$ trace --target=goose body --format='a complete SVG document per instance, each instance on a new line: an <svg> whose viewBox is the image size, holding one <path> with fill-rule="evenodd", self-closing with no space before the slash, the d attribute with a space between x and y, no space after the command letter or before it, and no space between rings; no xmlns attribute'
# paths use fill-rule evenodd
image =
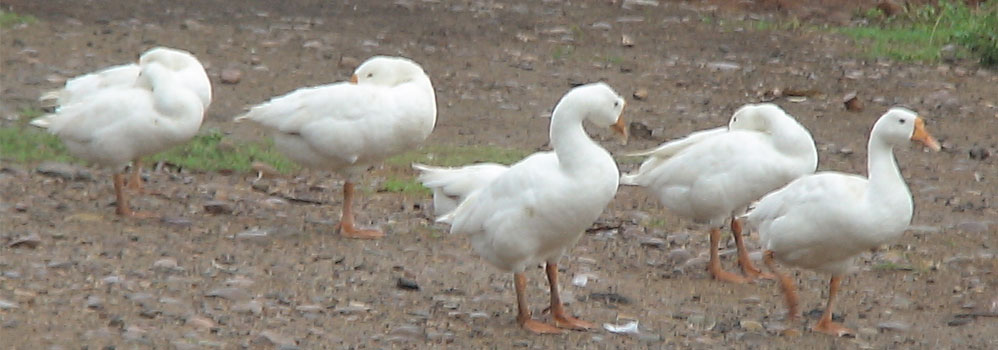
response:
<svg viewBox="0 0 998 350"><path fill-rule="evenodd" d="M174 72L158 62L149 62L142 65L139 77L134 85L109 87L90 93L86 99L58 108L56 112L36 119L32 124L42 124L48 131L61 139L70 153L82 159L119 170L129 162L170 148L186 142L194 136L200 127L204 111L202 103L198 96L182 84ZM118 213L124 215L135 214L128 207L120 188L122 180L121 174L115 174L116 193L119 197Z"/></svg>
<svg viewBox="0 0 998 350"><path fill-rule="evenodd" d="M552 295L552 314L559 325L574 328L590 328L594 326L567 315L560 302L557 287L557 262L562 254L576 243L583 233L597 218L614 196L618 186L619 173L615 162L608 152L589 138L582 125L583 120L589 120L599 126L610 126L626 136L623 119L620 115L625 101L605 83L597 83L578 87L568 92L556 106L551 119L550 138L554 151L536 153L511 166L481 188L472 192L454 210L437 220L451 224L450 233L469 235L475 251L493 266L514 273L519 311L518 321L526 329L540 333L558 332L554 327L532 320L524 298L525 281L524 270L533 264L545 262Z"/></svg>
<svg viewBox="0 0 998 350"><path fill-rule="evenodd" d="M358 238L376 238L382 236L380 232L369 230L354 230L350 207L354 182L371 165L391 156L416 147L426 139L434 128L436 117L436 99L430 79L419 65L407 58L375 56L358 67L351 81L300 89L255 107L235 121L248 120L264 127L273 133L276 148L291 159L307 167L337 171L347 175L347 182L344 186L344 214L339 227L345 235Z"/></svg>
<svg viewBox="0 0 998 350"><path fill-rule="evenodd" d="M742 278L721 270L716 251L721 227L730 220L733 232L739 247L739 262L746 273L752 275L759 273L751 264L741 239L739 224L732 216L739 214L753 201L803 175L813 173L817 165L817 154L813 139L808 131L775 104L745 105L734 113L727 128L712 129L695 133L679 140L667 143L655 150L642 153L649 156L636 173L622 176L621 184L642 186L657 196L660 202L673 213L707 225L711 228L711 260L709 268L714 278L743 283Z"/></svg>
<svg viewBox="0 0 998 350"><path fill-rule="evenodd" d="M799 178L782 188L763 197L745 217L750 227L758 229L767 265L773 268L772 262L774 258L789 265L811 269L831 275L829 301L824 315L814 329L821 332L840 335L847 334L849 330L831 321L832 301L837 291L841 277L850 270L852 258L860 253L897 239L909 225L913 214L913 201L895 160L892 148L908 144L913 139L935 150L940 146L925 130L923 121L914 112L901 108L893 108L877 121L871 133L868 146L868 178L839 172L823 172ZM796 295L790 279L781 275L781 286L787 298L791 318L796 315Z"/></svg>

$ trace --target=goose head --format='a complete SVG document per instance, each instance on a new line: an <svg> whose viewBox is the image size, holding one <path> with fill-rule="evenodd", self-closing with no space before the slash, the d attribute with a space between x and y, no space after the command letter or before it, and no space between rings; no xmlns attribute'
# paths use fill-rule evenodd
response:
<svg viewBox="0 0 998 350"><path fill-rule="evenodd" d="M157 47L147 51L140 56L139 63L140 66L145 65L152 62L156 62L173 71L180 71L192 67L201 67L200 62L192 55L184 51L163 47Z"/></svg>
<svg viewBox="0 0 998 350"><path fill-rule="evenodd" d="M622 115L626 103L623 97L616 93L608 84L600 82L578 86L565 95L559 105L572 105L576 111L582 113L581 119L589 121L597 126L611 129L622 137L623 143L626 143L628 136L628 125Z"/></svg>
<svg viewBox="0 0 998 350"><path fill-rule="evenodd" d="M773 119L778 118L790 118L784 110L775 104L767 103L762 104L748 104L738 109L732 116L729 122L729 130L750 130L769 133Z"/></svg>
<svg viewBox="0 0 998 350"><path fill-rule="evenodd" d="M941 147L937 141L927 132L925 125L924 120L912 111L904 108L894 107L887 112L875 123L872 133L871 138L876 138L881 140L891 146L900 146L905 145L912 141L918 142L935 151L939 151Z"/></svg>
<svg viewBox="0 0 998 350"><path fill-rule="evenodd" d="M429 79L420 65L406 58L399 57L375 56L362 63L355 71L349 82L356 84L367 84L383 86L393 86L423 78Z"/></svg>

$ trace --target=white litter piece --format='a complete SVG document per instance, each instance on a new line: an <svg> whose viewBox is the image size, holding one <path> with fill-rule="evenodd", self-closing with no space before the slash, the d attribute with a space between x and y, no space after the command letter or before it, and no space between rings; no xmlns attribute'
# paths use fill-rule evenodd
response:
<svg viewBox="0 0 998 350"><path fill-rule="evenodd" d="M608 323L604 323L603 326L606 330L612 333L623 334L639 334L638 325L638 321L634 320L622 325L616 325Z"/></svg>

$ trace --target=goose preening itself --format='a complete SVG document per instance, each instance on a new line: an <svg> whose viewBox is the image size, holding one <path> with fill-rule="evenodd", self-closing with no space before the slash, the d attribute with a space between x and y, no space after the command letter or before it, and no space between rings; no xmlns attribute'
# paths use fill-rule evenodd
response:
<svg viewBox="0 0 998 350"><path fill-rule="evenodd" d="M422 143L433 130L436 119L436 105L435 94L430 80L420 65L406 58L377 56L366 61L356 69L350 81L300 89L252 108L248 113L235 119L252 121L272 131L276 148L291 159L306 167L333 170L345 175L341 220L338 227L343 236L352 238L375 239L384 236L381 231L355 228L352 207L355 182L359 180L368 167L388 157L411 149Z"/></svg>
<svg viewBox="0 0 998 350"><path fill-rule="evenodd" d="M71 154L91 162L114 168L113 182L117 199L117 215L148 217L152 214L133 211L128 204L128 199L124 189L124 176L120 171L126 164L145 156L160 152L188 141L196 134L202 122L204 109L202 99L185 85L173 69L155 59L140 64L140 71L134 85L106 87L91 93L84 99L60 106L55 113L43 116L30 123L44 128L61 139Z"/></svg>
<svg viewBox="0 0 998 350"><path fill-rule="evenodd" d="M163 47L156 47L145 52L141 55L138 64L133 63L110 67L91 73L75 77L68 80L62 89L49 91L41 95L39 99L44 107L55 107L57 112L62 107L87 100L97 93L109 89L136 86L142 66L150 62L157 62L176 74L180 85L188 88L198 96L205 110L210 106L212 95L211 83L202 65L198 59L187 51ZM134 167L131 178L128 182L128 189L142 191L141 172L141 163L139 159L133 159ZM50 123L44 118L39 118L32 121L33 125L45 128Z"/></svg>
<svg viewBox="0 0 998 350"><path fill-rule="evenodd" d="M673 213L708 225L710 229L710 260L707 268L715 279L741 283L749 280L721 269L718 253L721 227L730 220L730 225L738 250L738 261L743 272L750 277L760 276L761 272L752 265L742 237L740 224L736 218L753 201L803 175L813 173L817 165L817 152L811 134L792 117L774 104L751 104L742 107L734 113L727 128L717 128L693 133L684 138L664 144L658 148L637 154L649 156L636 173L622 176L621 184L645 187L657 196L660 202Z"/></svg>
<svg viewBox="0 0 998 350"><path fill-rule="evenodd" d="M893 148L908 145L913 139L936 151L940 149L938 142L926 131L923 120L910 110L893 107L874 124L868 143L868 178L837 172L823 172L799 178L782 188L763 197L745 217L750 228L758 230L764 251L764 262L778 276L788 307L788 317L792 322L797 314L797 298L794 285L790 278L776 271L773 259L792 265L830 274L828 301L823 315L812 330L840 336L851 333L849 329L832 321L832 307L842 276L849 271L854 256L897 239L909 225L913 214L912 197L895 160Z"/></svg>
<svg viewBox="0 0 998 350"><path fill-rule="evenodd" d="M454 210L437 220L452 224L450 232L468 234L475 251L487 261L501 270L513 272L518 308L517 322L524 328L535 333L559 333L558 327L534 320L527 305L525 268L544 261L550 288L551 313L557 326L575 329L589 329L596 326L569 315L561 303L557 282L559 257L578 241L584 232L598 217L614 196L618 188L619 171L611 155L587 135L582 123L585 119L598 126L609 127L626 137L626 126L621 115L625 101L604 82L575 87L563 97L553 111L549 133L553 152L536 153L511 166L481 188L470 193Z"/></svg>

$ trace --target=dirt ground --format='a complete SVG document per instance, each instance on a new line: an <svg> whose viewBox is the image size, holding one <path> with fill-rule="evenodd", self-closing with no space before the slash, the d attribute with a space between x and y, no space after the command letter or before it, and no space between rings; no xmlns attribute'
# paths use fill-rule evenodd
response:
<svg viewBox="0 0 998 350"><path fill-rule="evenodd" d="M787 13L770 5L741 2L661 2L656 6L626 1L433 1L257 1L0 1L4 9L37 17L37 23L3 30L0 40L0 124L11 125L42 91L58 87L65 78L135 59L138 53L158 44L192 51L206 66L216 92L204 128L217 128L245 140L263 137L261 131L228 122L247 106L298 88L346 79L357 62L375 54L402 55L421 63L433 79L439 106L438 124L428 143L546 149L548 115L559 97L574 84L603 80L629 99L625 116L635 123L633 143L618 146L604 130L591 130L614 153L644 149L695 130L722 125L741 104L773 99L810 129L819 147L820 169L865 173L865 141L874 120L891 106L904 105L919 111L945 149L935 154L914 146L895 151L917 204L912 226L898 242L857 259L858 272L845 279L836 312L859 336L835 338L806 331L823 307L827 276L796 270L804 316L799 337L779 336L786 314L777 286L769 281L737 286L712 281L704 270L707 240L704 228L666 212L640 189L624 187L593 228L562 261L562 287L572 313L599 324L639 320L640 335L615 334L602 330L535 337L516 327L512 278L475 257L465 237L452 236L432 221L429 197L368 191L360 198L360 221L388 231L381 241L344 240L332 232L339 213L341 180L332 174L305 170L292 179L265 180L268 186L326 203L318 205L289 201L262 191L251 175L162 170L148 172L148 187L163 194L138 198L132 205L166 215L164 221L115 218L108 170L85 168L91 177L68 181L35 172L36 164L2 164L0 196L0 341L7 349L377 349L404 348L507 349L722 348L755 349L998 349L998 200L998 100L994 91L998 75L969 61L924 65L865 58L847 38L819 31L757 31L755 23ZM540 269L528 271L531 306L539 315L547 303L547 285ZM825 9L803 6L817 20L848 21L853 8ZM408 169L384 166L371 171L363 187L374 189L390 174L413 175ZM238 84L221 84L218 75L226 68L243 72ZM846 112L842 101L854 92L866 109ZM727 268L735 269L731 241L724 251ZM637 167L633 159L620 158L623 172ZM590 277L585 287L570 283L579 274ZM642 88L649 93L642 101L629 96ZM633 39L633 47L622 46L622 35Z"/></svg>

